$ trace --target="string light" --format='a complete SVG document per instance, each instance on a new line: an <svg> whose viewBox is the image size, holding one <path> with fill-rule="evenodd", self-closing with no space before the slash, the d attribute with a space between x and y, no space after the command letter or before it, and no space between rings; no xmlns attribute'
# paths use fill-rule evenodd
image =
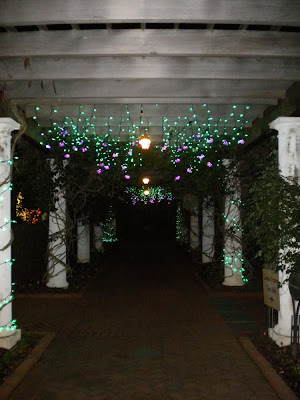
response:
<svg viewBox="0 0 300 400"><path fill-rule="evenodd" d="M231 244L227 248L223 248L223 257L222 261L225 267L230 269L232 271L232 275L240 274L243 282L247 284L248 280L245 276L244 260L241 251L241 247L239 243L239 239L241 238L242 234L241 222L240 217L240 210L244 205L239 197L238 197L236 188L231 187L234 185L230 180L233 178L229 176L229 183L224 181L222 186L226 187L225 191L229 197L228 203L227 214L222 212L222 216L224 220L225 230L225 236L229 236L231 239Z"/></svg>
<svg viewBox="0 0 300 400"><path fill-rule="evenodd" d="M2 259L0 263L0 268L4 269L4 273L3 277L6 276L6 272L11 275L11 271L7 271L7 268L12 266L15 260L12 258L4 259L5 255L10 257L10 244L12 236L11 225L12 223L16 223L16 221L10 218L10 211L7 210L9 217L4 217L1 222L0 229L3 239L1 240L2 244L2 249L3 253L2 255ZM0 160L0 164L2 165L2 177L0 197L1 202L7 201L6 203L2 206L4 210L11 202L7 203L10 196L8 192L12 190L13 186L10 182L11 178L11 167L13 164L13 159L8 159L4 160ZM6 296L0 300L0 312L14 300L13 294L14 290L12 288L10 292ZM0 326L0 333L4 331L10 332L16 330L16 319L12 319L5 324ZM8 242L4 245L3 241L7 241ZM5 285L3 290L6 292ZM14 157L15 160L19 157ZM12 283L11 288L14 284Z"/></svg>
<svg viewBox="0 0 300 400"><path fill-rule="evenodd" d="M181 239L182 235L182 228L181 230L182 222L182 217L181 208L180 204L178 204L176 214L176 239L179 240Z"/></svg>
<svg viewBox="0 0 300 400"><path fill-rule="evenodd" d="M115 219L113 213L112 206L110 206L107 218L103 225L103 236L102 241L105 242L114 242L118 241L117 237L116 236L116 232Z"/></svg>
<svg viewBox="0 0 300 400"><path fill-rule="evenodd" d="M7 297L0 302L0 311L7 305L12 302L14 297L13 298L12 291Z"/></svg>
<svg viewBox="0 0 300 400"><path fill-rule="evenodd" d="M40 143L50 150L55 144L62 149L64 158L70 158L72 153L80 151L85 152L90 148L89 144L94 143L96 150L96 170L98 174L110 170L112 164L117 167L127 175L129 170L142 165L141 153L135 150L143 121L141 117L140 127L133 124L130 116L129 105L125 105L124 115L119 124L119 135L117 140L111 136L112 130L110 124L114 118L109 116L104 128L108 131L103 135L96 131L96 111L94 107L90 117L86 117L82 107L80 105L77 120L73 121L71 117L64 117L59 124L54 118L59 110L53 108L50 115L51 127L47 133L42 133L43 139ZM244 145L247 135L244 131L244 126L247 122L246 114L250 107L246 105L242 112L234 104L228 117L223 119L214 117L209 109L207 104L203 104L198 114L192 105L187 110L187 115L177 117L171 125L169 118L162 117L162 139L163 145L159 147L161 152L165 152L169 148L170 162L176 167L183 163L180 154L187 153L192 156L191 164L186 166L185 171L190 174L198 172L203 158L215 149L235 145ZM127 139L123 146L120 154L120 134ZM212 160L206 159L206 166L210 168L214 167ZM36 106L36 113L34 117L38 122L38 112L40 108ZM126 126L121 125L126 122Z"/></svg>
<svg viewBox="0 0 300 400"><path fill-rule="evenodd" d="M165 199L169 204L173 200L173 196L171 190L167 188L163 188L159 186L155 187L146 187L142 186L141 188L137 188L133 186L125 188L125 193L129 194L133 205L134 205L138 202L142 202L145 204L158 202L159 203Z"/></svg>
<svg viewBox="0 0 300 400"><path fill-rule="evenodd" d="M34 210L30 210L26 208L23 208L23 207L22 203L24 198L21 193L20 191L17 197L16 210L16 216L20 218L25 222L29 224L35 224L38 222L41 215L41 211L40 209ZM16 223L16 221L12 221L10 222Z"/></svg>
<svg viewBox="0 0 300 400"><path fill-rule="evenodd" d="M16 324L16 320L14 319L13 319L6 324L1 326L0 327L0 332L5 331L3 330L10 331L15 331L17 328Z"/></svg>

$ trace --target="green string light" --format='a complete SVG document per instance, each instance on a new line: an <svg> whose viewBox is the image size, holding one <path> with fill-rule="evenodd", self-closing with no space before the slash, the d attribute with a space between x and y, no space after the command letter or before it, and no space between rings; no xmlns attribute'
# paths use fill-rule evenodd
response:
<svg viewBox="0 0 300 400"><path fill-rule="evenodd" d="M182 217L181 208L180 204L178 204L176 214L176 239L179 240L182 238L182 228L181 230L182 224Z"/></svg>
<svg viewBox="0 0 300 400"><path fill-rule="evenodd" d="M105 242L114 242L118 241L116 234L116 230L114 214L113 213L112 206L110 206L107 218L104 223L103 226L103 236L102 241Z"/></svg>
<svg viewBox="0 0 300 400"><path fill-rule="evenodd" d="M129 194L133 205L137 204L137 202L141 202L147 204L159 203L165 199L169 204L173 200L173 196L171 190L167 188L163 188L160 186L155 187L147 186L142 186L141 188L137 188L133 186L125 188L125 193Z"/></svg>

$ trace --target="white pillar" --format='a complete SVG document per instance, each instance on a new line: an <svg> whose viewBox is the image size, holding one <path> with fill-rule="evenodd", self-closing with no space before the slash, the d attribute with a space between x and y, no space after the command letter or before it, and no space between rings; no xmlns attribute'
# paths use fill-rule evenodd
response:
<svg viewBox="0 0 300 400"><path fill-rule="evenodd" d="M13 300L11 280L11 243L12 239L11 230L11 147L11 131L19 129L20 125L11 118L0 118L0 348L4 348L9 349L13 347L21 337L21 331L17 329L12 318L12 305L11 301Z"/></svg>
<svg viewBox="0 0 300 400"><path fill-rule="evenodd" d="M199 246L199 211L198 204L191 209L190 220L190 247L192 250L196 250Z"/></svg>
<svg viewBox="0 0 300 400"><path fill-rule="evenodd" d="M86 263L90 262L90 229L89 224L87 218L82 218L77 221L77 262L80 263Z"/></svg>
<svg viewBox="0 0 300 400"><path fill-rule="evenodd" d="M97 252L99 252L104 253L103 238L103 229L102 231L103 224L101 221L99 224L94 226L94 246Z"/></svg>
<svg viewBox="0 0 300 400"><path fill-rule="evenodd" d="M211 262L214 256L215 248L215 233L214 212L214 208L213 204L209 204L209 202L203 203L202 216L202 262L207 263Z"/></svg>
<svg viewBox="0 0 300 400"><path fill-rule="evenodd" d="M242 252L242 240L241 219L239 205L241 201L240 185L239 179L236 176L236 168L235 168L227 174L226 179L225 207L224 214L224 247L223 251L224 267L224 280L223 285L228 286L244 286L243 275ZM228 166L229 164L229 160L223 160L223 165Z"/></svg>
<svg viewBox="0 0 300 400"><path fill-rule="evenodd" d="M300 117L279 117L269 125L271 129L276 129L278 132L278 154L279 170L282 176L287 177L298 177L298 182L300 179ZM291 296L287 284L283 284L279 289L280 299L280 310L278 314L278 323L273 329L269 329L269 336L280 346L290 345L291 341L291 317L293 314ZM286 271L279 271L279 280L281 283L289 277ZM279 254L283 254L287 249L281 249ZM286 268L290 267L287 263Z"/></svg>
<svg viewBox="0 0 300 400"><path fill-rule="evenodd" d="M48 279L46 286L50 288L57 288L64 289L68 288L67 275L66 266L67 268L66 259L66 209L65 190L57 186L55 195L56 199L55 204L55 211L51 211L49 215L49 251L47 272L48 274ZM55 162L52 158L50 161L51 170L55 170ZM55 178L59 178L57 174Z"/></svg>

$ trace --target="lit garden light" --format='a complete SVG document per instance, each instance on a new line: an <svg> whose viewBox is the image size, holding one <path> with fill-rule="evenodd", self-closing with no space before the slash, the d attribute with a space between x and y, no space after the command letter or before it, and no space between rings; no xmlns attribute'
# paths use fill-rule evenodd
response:
<svg viewBox="0 0 300 400"><path fill-rule="evenodd" d="M148 183L149 185L150 179L146 177L142 179L143 184L147 185Z"/></svg>
<svg viewBox="0 0 300 400"><path fill-rule="evenodd" d="M143 191L144 195L147 196L150 194L150 191L147 189Z"/></svg>
<svg viewBox="0 0 300 400"><path fill-rule="evenodd" d="M143 150L148 150L150 146L151 142L151 141L149 137L144 135L145 136L143 136L139 139L139 143L140 145Z"/></svg>

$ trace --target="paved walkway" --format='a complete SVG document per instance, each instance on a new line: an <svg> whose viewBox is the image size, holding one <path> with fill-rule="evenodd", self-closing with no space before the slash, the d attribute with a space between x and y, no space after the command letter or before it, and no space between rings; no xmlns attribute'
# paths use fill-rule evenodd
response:
<svg viewBox="0 0 300 400"><path fill-rule="evenodd" d="M57 335L42 358L12 395L11 400L216 400L278 400L277 396L236 340L235 336L194 278L188 261L182 253L170 244L150 244L148 248L131 247L125 243L119 246L117 252L106 259L104 267L90 285L84 301L65 299L61 300L31 299L16 300L14 309L19 325L38 330L56 331Z"/></svg>

